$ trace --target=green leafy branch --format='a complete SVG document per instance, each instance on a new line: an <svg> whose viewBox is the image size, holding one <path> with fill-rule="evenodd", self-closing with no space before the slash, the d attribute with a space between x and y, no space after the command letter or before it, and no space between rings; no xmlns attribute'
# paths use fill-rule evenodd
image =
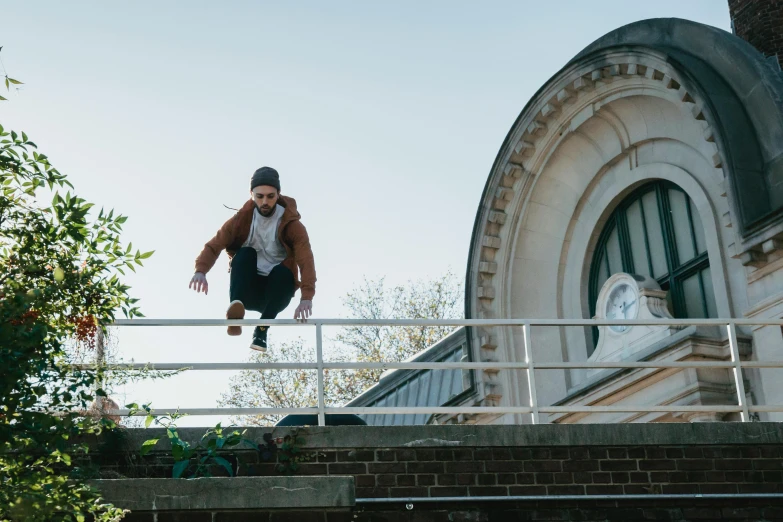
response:
<svg viewBox="0 0 783 522"><path fill-rule="evenodd" d="M22 85L24 82L9 77L5 70L4 66L3 66L5 82L6 87L7 91L10 91L10 85ZM0 96L0 101L7 101L7 98ZM0 46L0 51L2 51L2 46Z"/></svg>
<svg viewBox="0 0 783 522"><path fill-rule="evenodd" d="M176 424L177 420L187 415L176 412L160 416L154 414L149 404L145 404L140 407L136 402L125 406L130 409L129 416L142 411L146 412L145 427L148 428L153 424L163 427L170 443L172 456L175 462L172 472L172 478L187 478L210 477L212 466L218 465L225 469L231 477L235 475L231 463L222 456L231 449L243 443L257 449L255 442L244 438L245 430L241 432L238 430L226 431L219 422L214 428L208 428L195 446L181 438ZM159 442L161 438L154 438L144 441L139 454L143 456L150 452Z"/></svg>
<svg viewBox="0 0 783 522"><path fill-rule="evenodd" d="M0 225L4 226L0 240L0 256L7 258L9 270L0 273L0 288L8 280L25 276L36 276L44 287L51 283L51 277L40 279L48 269L57 278L56 268L60 268L59 279L66 279L60 286L69 286L69 293L85 291L89 294L88 307L96 307L94 316L113 318L114 310L120 309L126 317L142 317L135 299L127 297L128 287L120 282L118 274L125 275L125 269L134 270L155 252L134 251L132 244L123 245L120 240L120 234L127 217L102 209L94 220L89 216L94 205L70 193L73 187L62 174L53 167L46 156L37 152L35 145L24 132L6 131L0 124ZM44 188L54 193L50 205L42 207L38 201ZM46 264L22 264L21 260L31 258L55 260ZM13 268L27 273L16 276Z"/></svg>

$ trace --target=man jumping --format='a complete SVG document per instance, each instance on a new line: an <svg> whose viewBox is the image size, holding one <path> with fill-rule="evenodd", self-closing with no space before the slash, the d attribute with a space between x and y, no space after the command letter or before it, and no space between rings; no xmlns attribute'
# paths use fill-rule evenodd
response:
<svg viewBox="0 0 783 522"><path fill-rule="evenodd" d="M227 250L230 260L230 303L226 315L226 319L244 319L245 310L253 310L261 313L261 319L273 319L289 304L297 289L301 289L301 300L294 314L295 319L304 321L312 315L312 299L315 293L316 277L313 256L307 232L303 224L294 199L280 194L279 172L268 166L255 171L251 179L251 199L231 218L225 223L211 240L207 243L195 261L195 272L188 286L198 292L208 293L206 274L213 266L223 249ZM267 347L267 327L256 326L250 348L264 352ZM228 335L242 335L240 326L228 326ZM301 270L301 283L298 276Z"/></svg>

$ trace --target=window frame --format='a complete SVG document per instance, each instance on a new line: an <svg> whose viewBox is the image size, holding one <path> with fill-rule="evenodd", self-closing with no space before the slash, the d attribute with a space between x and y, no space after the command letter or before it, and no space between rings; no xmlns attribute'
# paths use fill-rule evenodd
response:
<svg viewBox="0 0 783 522"><path fill-rule="evenodd" d="M655 278L661 288L669 292L671 305L670 311L675 318L688 318L686 303L683 287L684 281L710 267L708 252L699 253L694 225L694 215L696 211L688 194L674 183L664 180L657 180L646 184L629 193L612 212L604 225L592 256L588 284L588 291L590 318L596 315L596 301L601 288L597 288L601 270L598 265L601 261L606 263L607 272L611 275L607 250L609 239L615 229L617 229L622 271L635 274L635 269L630 234L626 212L634 203L639 202L640 212L649 273L654 275L647 223L642 197L654 191L658 210L659 226L662 234L667 272L662 276ZM685 197L692 246L696 256L682 263L679 258L668 190L680 191ZM702 274L698 278L701 305L705 316L709 316L710 310ZM587 349L591 354L597 342L598 329L593 327L593 344Z"/></svg>

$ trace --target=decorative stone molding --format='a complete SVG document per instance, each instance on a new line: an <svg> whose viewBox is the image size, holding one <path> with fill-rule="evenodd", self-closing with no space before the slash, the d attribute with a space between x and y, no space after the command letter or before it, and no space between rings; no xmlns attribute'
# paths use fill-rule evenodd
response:
<svg viewBox="0 0 783 522"><path fill-rule="evenodd" d="M768 238L764 237L751 247L746 250L735 255L741 262L745 266L761 269L766 267L771 263L778 260L783 252L783 231ZM749 282L755 279L752 272L749 276Z"/></svg>
<svg viewBox="0 0 783 522"><path fill-rule="evenodd" d="M724 180L723 163L712 123L713 117L696 88L687 88L688 82L663 54L646 50L607 53L586 63L576 64L554 77L528 105L517 121L495 163L473 235L482 239L470 254L469 294L474 300L468 303L473 318L505 317L505 304L497 299L509 297L496 290L502 288L513 245L508 243L515 227L530 184L546 166L548 159L566 136L613 101L628 96L649 96L660 97L684 106L684 111L701 125L706 150L712 149L709 160L715 169L715 179ZM611 121L611 112L602 111L602 118L608 118L620 137L624 148L621 155L629 156L634 167L636 146L626 134L621 121ZM485 372L484 383L490 382ZM502 396L493 393L499 402ZM481 350L478 356L482 357L486 350Z"/></svg>
<svg viewBox="0 0 783 522"><path fill-rule="evenodd" d="M749 250L742 253L738 256L741 262L745 266L751 266L756 268L760 268L766 265L767 261L765 254L754 250Z"/></svg>
<svg viewBox="0 0 783 522"><path fill-rule="evenodd" d="M566 99L572 105L580 95L598 98L594 93L584 93L588 86L592 89L594 82L613 78L612 90L621 90L623 81L646 80L677 92L682 104L692 105L691 112L694 119L707 122L704 131L705 141L714 143L714 133L710 125L707 110L696 102L698 95L687 91L682 85L678 75L668 64L657 60L648 60L648 65L642 64L639 56L626 56L628 62L598 67L588 72L580 72L576 78L568 78L547 90L557 92L541 103L541 107L535 113L526 115L530 121L516 126L525 129L500 168L503 176L491 175L496 186L492 208L496 210L487 214L484 226L485 230L491 224L503 227L507 220L507 214L503 212L515 197L521 185L519 179L536 174L530 170L539 159L536 153L538 142L551 140L551 134L547 129L565 127L576 114L558 110ZM502 244L502 237L485 235L482 244L484 248L480 257L480 263L488 257L486 249L499 250ZM721 155L716 146L713 157L715 168L722 169ZM593 99L588 102L598 103L601 99Z"/></svg>
<svg viewBox="0 0 783 522"><path fill-rule="evenodd" d="M684 369L644 368L603 370L600 374L576 388L556 405L602 405L643 404L689 406L736 404L732 371L728 369ZM715 328L688 327L669 338L664 339L650 346L638 356L628 360L651 361L728 361L731 357L729 342L724 332ZM690 422L720 420L726 415L705 412L659 413L628 412L624 413L573 413L552 415L555 423L605 422L618 423L646 421L664 421L679 417ZM751 353L752 339L741 334L738 338L738 347L742 360L747 360Z"/></svg>

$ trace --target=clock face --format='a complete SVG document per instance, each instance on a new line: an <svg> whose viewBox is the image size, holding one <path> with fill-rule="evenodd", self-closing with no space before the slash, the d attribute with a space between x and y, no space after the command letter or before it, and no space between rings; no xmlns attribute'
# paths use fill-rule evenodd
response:
<svg viewBox="0 0 783 522"><path fill-rule="evenodd" d="M623 282L613 287L610 292L606 302L605 318L611 320L636 319L638 312L638 297L636 291L630 284ZM630 326L619 326L615 325L609 327L613 332L622 333L628 330Z"/></svg>

